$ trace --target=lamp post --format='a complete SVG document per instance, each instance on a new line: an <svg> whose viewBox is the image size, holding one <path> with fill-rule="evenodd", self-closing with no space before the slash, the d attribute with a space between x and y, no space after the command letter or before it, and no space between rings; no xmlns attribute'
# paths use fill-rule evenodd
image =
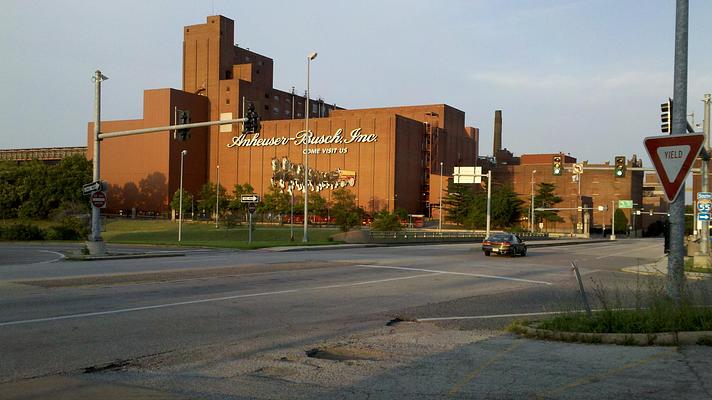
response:
<svg viewBox="0 0 712 400"><path fill-rule="evenodd" d="M305 132L306 138L304 142L304 218L303 237L302 242L308 242L308 193L309 189L308 182L308 174L309 170L308 165L308 142L311 136L309 132L309 125L310 97L309 93L310 89L310 62L316 58L317 52L313 52L307 55L307 89L305 105Z"/></svg>
<svg viewBox="0 0 712 400"><path fill-rule="evenodd" d="M534 178L534 174L538 171L534 169L531 173L531 192L530 213L530 233L534 233L534 223L535 225L534 216L534 182L535 184Z"/></svg>
<svg viewBox="0 0 712 400"><path fill-rule="evenodd" d="M178 240L180 244L182 237L182 225L183 203L183 181L184 161L184 157L188 154L187 150L182 150L181 153L180 181L179 198L179 221Z"/></svg>
<svg viewBox="0 0 712 400"><path fill-rule="evenodd" d="M439 231L443 230L442 229L442 187L443 167L443 162L440 162L440 180L439 201Z"/></svg>
<svg viewBox="0 0 712 400"><path fill-rule="evenodd" d="M99 136L101 132L101 82L109 79L98 70L96 70L92 79L95 85L94 112L95 110L93 154L93 182L100 182L100 141ZM91 232L87 245L92 255L99 255L106 254L106 248L101 235L101 209L97 207L91 206Z"/></svg>
<svg viewBox="0 0 712 400"><path fill-rule="evenodd" d="M217 174L216 179L217 183L216 188L216 214L215 229L219 228L219 200L220 196L219 192L220 184L220 167L219 162L216 167L217 170L216 173Z"/></svg>

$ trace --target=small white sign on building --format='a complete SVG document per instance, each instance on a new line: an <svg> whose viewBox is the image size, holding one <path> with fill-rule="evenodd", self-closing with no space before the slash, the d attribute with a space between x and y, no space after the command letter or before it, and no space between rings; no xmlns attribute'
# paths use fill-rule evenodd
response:
<svg viewBox="0 0 712 400"><path fill-rule="evenodd" d="M219 132L222 133L228 133L232 132L232 124L222 124L224 125L220 125ZM220 113L220 119L221 121L228 120L232 120L234 115L230 112L227 113Z"/></svg>

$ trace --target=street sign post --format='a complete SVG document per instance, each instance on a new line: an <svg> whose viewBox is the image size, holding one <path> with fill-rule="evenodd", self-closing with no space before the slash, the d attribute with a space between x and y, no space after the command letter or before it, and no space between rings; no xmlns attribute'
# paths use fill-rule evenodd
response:
<svg viewBox="0 0 712 400"><path fill-rule="evenodd" d="M85 195L100 191L102 189L102 185L101 181L95 181L90 183L89 183L82 186L82 193Z"/></svg>
<svg viewBox="0 0 712 400"><path fill-rule="evenodd" d="M91 203L93 207L98 208L106 208L107 200L105 192L101 191L98 191L91 194Z"/></svg>
<svg viewBox="0 0 712 400"><path fill-rule="evenodd" d="M618 203L618 208L621 209L632 209L633 207L633 200L619 200Z"/></svg>
<svg viewBox="0 0 712 400"><path fill-rule="evenodd" d="M254 213L256 210L256 203L254 202L250 202L247 204L247 208L249 213L248 236L248 244L250 244L252 240L252 217ZM255 197L259 197L254 195L253 195ZM243 198L245 197L243 194Z"/></svg>
<svg viewBox="0 0 712 400"><path fill-rule="evenodd" d="M241 196L241 202L244 203L255 203L260 201L260 199L259 195L253 194L244 194L242 195Z"/></svg>
<svg viewBox="0 0 712 400"><path fill-rule="evenodd" d="M671 135L650 137L644 138L644 144L654 166L667 198L669 202L673 202L677 197L694 161L698 157L704 141L704 134L685 134L683 135Z"/></svg>

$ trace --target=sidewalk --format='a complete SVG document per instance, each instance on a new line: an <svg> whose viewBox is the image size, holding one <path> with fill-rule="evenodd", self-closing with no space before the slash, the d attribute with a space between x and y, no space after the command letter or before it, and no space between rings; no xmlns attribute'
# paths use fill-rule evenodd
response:
<svg viewBox="0 0 712 400"><path fill-rule="evenodd" d="M624 272L645 275L652 275L663 276L668 274L668 256L664 255L655 262L653 263L636 266L626 267L621 270ZM708 279L712 277L712 274L708 273L690 272L685 272L686 278L695 280L702 279Z"/></svg>

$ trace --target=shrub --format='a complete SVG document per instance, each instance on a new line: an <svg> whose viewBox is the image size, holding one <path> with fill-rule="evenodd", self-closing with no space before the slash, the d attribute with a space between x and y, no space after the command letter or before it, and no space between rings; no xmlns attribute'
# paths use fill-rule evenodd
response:
<svg viewBox="0 0 712 400"><path fill-rule="evenodd" d="M45 231L37 226L31 224L21 223L17 223L5 227L2 231L2 239L5 240L44 240L46 235Z"/></svg>
<svg viewBox="0 0 712 400"><path fill-rule="evenodd" d="M399 216L394 213L389 213L387 210L383 210L375 215L374 219L371 225L371 229L375 231L398 231L402 229L400 221Z"/></svg>

